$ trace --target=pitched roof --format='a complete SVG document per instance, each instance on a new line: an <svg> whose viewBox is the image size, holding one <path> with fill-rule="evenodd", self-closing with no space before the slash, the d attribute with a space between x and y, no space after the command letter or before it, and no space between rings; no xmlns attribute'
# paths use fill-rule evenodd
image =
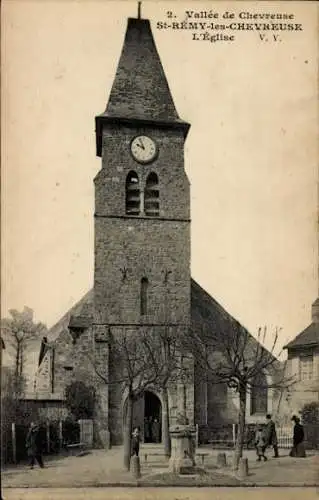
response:
<svg viewBox="0 0 319 500"><path fill-rule="evenodd" d="M91 289L82 297L80 301L75 304L72 308L68 310L66 314L53 326L51 328L48 333L48 341L52 342L56 340L62 332L68 329L70 325L70 321L72 322L76 322L76 317L79 317L82 325L85 323L87 327L90 323L93 311L93 289Z"/></svg>
<svg viewBox="0 0 319 500"><path fill-rule="evenodd" d="M96 117L97 156L101 156L102 143L101 139L102 131L102 123L113 119L129 122L134 119L153 123L180 126L186 133L190 125L180 119L176 110L169 87L154 40L149 20L129 18L123 46L116 73L106 109L102 114Z"/></svg>
<svg viewBox="0 0 319 500"><path fill-rule="evenodd" d="M191 285L192 318L195 322L199 315L208 321L210 328L216 328L219 332L224 320L230 319L235 320L223 307L200 286L196 281L192 279ZM67 312L48 332L48 341L52 342L56 340L62 332L76 324L85 322L85 326L89 326L89 322L92 321L93 307L93 288L82 297L82 299L73 306Z"/></svg>
<svg viewBox="0 0 319 500"><path fill-rule="evenodd" d="M256 355L256 348L258 343L261 344L253 335L230 314L212 297L197 283L192 278L191 285L191 305L192 325L196 328L197 324L202 325L203 329L202 333L207 336L217 340L218 344L223 342L227 333L231 340L238 327L246 336L246 345L245 350L247 359L253 359ZM273 355L274 361L274 367L281 364ZM263 345L262 348L265 352L269 352Z"/></svg>
<svg viewBox="0 0 319 500"><path fill-rule="evenodd" d="M206 325L209 332L214 335L221 335L221 342L226 332L225 328L233 328L236 324L239 325L238 321L234 318L212 297L193 279L191 281L191 309L192 323L195 325L200 323ZM48 341L53 342L66 330L73 325L78 325L78 327L89 327L92 321L93 309L93 288L87 294L67 312L48 332ZM245 329L248 334L248 341L247 346L254 347L258 341Z"/></svg>
<svg viewBox="0 0 319 500"><path fill-rule="evenodd" d="M191 294L192 314L192 318L194 321L199 314L204 320L205 320L212 324L216 327L216 331L219 331L221 326L224 325L225 320L231 320L236 321L215 299L211 296L193 279L191 281Z"/></svg>
<svg viewBox="0 0 319 500"><path fill-rule="evenodd" d="M295 348L304 346L319 345L319 323L311 323L310 325L295 337L296 338L291 341L283 348L288 349Z"/></svg>
<svg viewBox="0 0 319 500"><path fill-rule="evenodd" d="M123 47L106 110L107 114L117 116L172 120L174 121L179 119L168 84L153 37L149 20L129 18Z"/></svg>

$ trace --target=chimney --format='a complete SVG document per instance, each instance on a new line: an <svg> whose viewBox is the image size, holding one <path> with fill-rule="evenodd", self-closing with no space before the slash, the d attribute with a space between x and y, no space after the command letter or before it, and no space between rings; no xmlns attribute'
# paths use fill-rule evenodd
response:
<svg viewBox="0 0 319 500"><path fill-rule="evenodd" d="M312 305L312 322L315 323L319 323L319 298L317 298L315 302Z"/></svg>

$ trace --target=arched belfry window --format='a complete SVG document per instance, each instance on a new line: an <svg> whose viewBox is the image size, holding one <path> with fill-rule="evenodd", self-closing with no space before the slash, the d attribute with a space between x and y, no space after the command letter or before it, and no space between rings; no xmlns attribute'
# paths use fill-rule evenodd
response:
<svg viewBox="0 0 319 500"><path fill-rule="evenodd" d="M267 409L268 403L268 389L266 376L262 372L255 377L255 378L251 386L251 414L263 414L267 413L268 407Z"/></svg>
<svg viewBox="0 0 319 500"><path fill-rule="evenodd" d="M158 177L156 173L153 172L148 175L146 182L144 200L144 205L145 215L150 216L159 216L159 188Z"/></svg>
<svg viewBox="0 0 319 500"><path fill-rule="evenodd" d="M145 277L144 276L141 280L141 284L140 301L140 312L142 316L146 315L147 314L148 302L148 279Z"/></svg>
<svg viewBox="0 0 319 500"><path fill-rule="evenodd" d="M126 181L126 214L133 215L140 215L140 206L141 198L140 193L139 180L137 175L135 171L130 171L127 176Z"/></svg>

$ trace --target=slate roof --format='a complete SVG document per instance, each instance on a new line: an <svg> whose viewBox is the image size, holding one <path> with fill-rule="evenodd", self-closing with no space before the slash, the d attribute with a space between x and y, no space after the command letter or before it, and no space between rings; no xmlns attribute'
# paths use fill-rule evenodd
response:
<svg viewBox="0 0 319 500"><path fill-rule="evenodd" d="M54 326L52 326L48 333L48 341L53 342L57 339L62 332L69 328L71 321L71 327L73 322L80 323L83 325L84 321L86 326L90 325L92 321L93 307L93 289L91 289L83 296L81 300L74 305ZM79 317L79 320L75 319L75 318Z"/></svg>
<svg viewBox="0 0 319 500"><path fill-rule="evenodd" d="M123 47L106 110L108 115L157 119L175 120L179 119L168 84L153 37L149 20L129 18Z"/></svg>
<svg viewBox="0 0 319 500"><path fill-rule="evenodd" d="M209 338L210 336L217 341L218 345L222 345L225 339L225 335L229 335L229 339L239 327L247 336L246 340L245 355L247 362L254 359L256 355L256 349L258 341L252 334L231 315L192 278L191 285L191 316L192 326L196 331L197 325L202 325L201 327L204 331L198 333L203 334ZM281 362L274 357L274 367L280 368ZM263 348L266 352L268 350Z"/></svg>
<svg viewBox="0 0 319 500"><path fill-rule="evenodd" d="M300 333L290 342L283 348L287 349L291 349L300 347L305 346L314 346L319 345L319 323L315 323L313 322L305 329Z"/></svg>
<svg viewBox="0 0 319 500"><path fill-rule="evenodd" d="M191 311L192 321L195 322L200 316L203 321L208 323L210 326L216 328L215 333L218 333L225 324L226 320L236 321L216 300L212 297L193 279L191 281Z"/></svg>
<svg viewBox="0 0 319 500"><path fill-rule="evenodd" d="M154 40L149 20L129 18L123 46L106 109L102 114L96 117L96 125L97 155L101 157L102 139L102 125L104 121L127 120L128 126L133 120L137 120L180 127L187 133L190 125L179 118Z"/></svg>
<svg viewBox="0 0 319 500"><path fill-rule="evenodd" d="M204 324L207 328L207 332L214 335L221 336L220 341L223 342L223 335L227 334L227 328L230 329L239 324L237 320L230 315L222 306L201 287L193 278L191 281L191 320L194 327L198 324ZM93 288L87 294L66 313L48 332L48 341L52 343L66 330L71 326L81 328L89 327L92 323L93 309ZM247 344L247 348L256 346L257 340L248 331L249 339Z"/></svg>

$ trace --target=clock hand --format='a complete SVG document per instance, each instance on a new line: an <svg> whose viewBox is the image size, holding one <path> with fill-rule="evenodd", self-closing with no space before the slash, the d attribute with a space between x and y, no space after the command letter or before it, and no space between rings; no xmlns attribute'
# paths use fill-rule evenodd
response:
<svg viewBox="0 0 319 500"><path fill-rule="evenodd" d="M141 139L139 139L139 143L140 147L144 150L145 148L143 143Z"/></svg>

